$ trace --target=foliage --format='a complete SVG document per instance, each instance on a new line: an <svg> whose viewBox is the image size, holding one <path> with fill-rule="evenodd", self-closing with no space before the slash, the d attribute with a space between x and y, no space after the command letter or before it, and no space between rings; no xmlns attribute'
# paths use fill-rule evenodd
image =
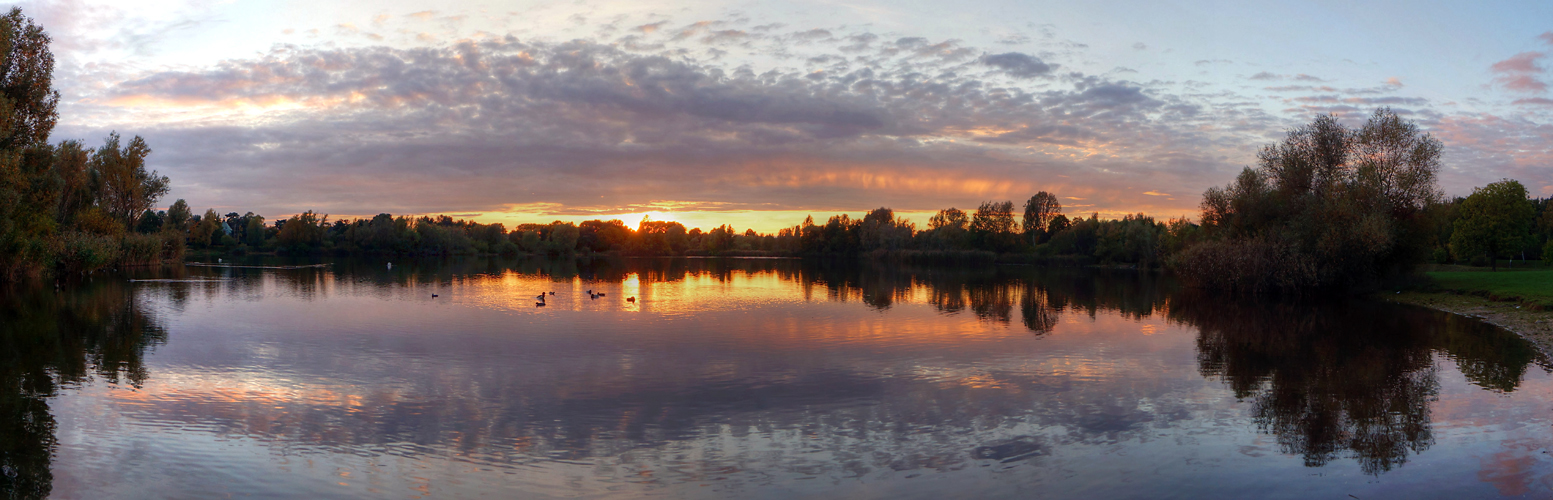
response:
<svg viewBox="0 0 1553 500"><path fill-rule="evenodd" d="M1009 201L999 202L988 201L982 203L972 217L971 226L971 234L978 247L990 249L997 251L1008 251L1014 249L1019 243L1018 232L1013 213L1013 203Z"/></svg>
<svg viewBox="0 0 1553 500"><path fill-rule="evenodd" d="M1052 220L1061 216L1061 205L1056 196L1045 191L1041 191L1026 201L1021 225L1023 232L1032 244L1038 244L1045 241L1055 232L1059 230L1052 227Z"/></svg>
<svg viewBox="0 0 1553 500"><path fill-rule="evenodd" d="M155 171L147 172L144 163L151 151L142 138L137 136L121 149L119 135L115 132L109 135L105 144L92 155L89 168L93 171L100 184L100 205L111 214L129 226L135 226L138 217L150 208L169 191L169 178L157 175Z"/></svg>
<svg viewBox="0 0 1553 500"><path fill-rule="evenodd" d="M91 150L72 140L53 145L46 143L57 120L58 93L52 88L53 56L49 49L50 37L15 7L0 19L0 282L51 271L70 273L89 272L112 265L133 263L122 259L150 254L150 244L129 229L155 228L138 224L158 198L167 192L168 179L144 170L144 159L151 151L139 136L121 149L117 133L110 135L102 148ZM147 222L160 227L160 220Z"/></svg>
<svg viewBox="0 0 1553 500"><path fill-rule="evenodd" d="M1453 255L1458 259L1485 256L1492 262L1497 262L1498 258L1523 248L1531 230L1534 214L1534 207L1527 199L1526 189L1517 180L1503 180L1477 189L1459 205L1459 217L1455 220L1450 245Z"/></svg>
<svg viewBox="0 0 1553 500"><path fill-rule="evenodd" d="M1202 224L1207 237L1201 244L1214 246L1193 253L1189 248L1176 261L1184 278L1200 286L1225 285L1288 288L1364 286L1385 275L1411 271L1428 258L1430 223L1425 211L1440 198L1434 177L1440 166L1441 143L1387 109L1378 109L1360 129L1348 129L1330 114L1289 132L1282 143L1265 147L1258 156L1259 167L1244 169L1230 186L1208 189L1202 201ZM1252 253L1239 262L1193 262L1192 259L1227 258L1227 249L1249 249ZM1256 276L1213 276L1209 273L1261 273Z"/></svg>

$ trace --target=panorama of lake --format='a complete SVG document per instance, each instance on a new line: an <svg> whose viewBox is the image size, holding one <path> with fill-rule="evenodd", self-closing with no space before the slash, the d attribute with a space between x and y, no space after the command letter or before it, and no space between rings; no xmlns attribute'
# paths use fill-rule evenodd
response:
<svg viewBox="0 0 1553 500"><path fill-rule="evenodd" d="M947 498L1546 497L1553 494L1553 383L1546 358L1517 336L1472 319L1411 307L1359 301L1338 304L1201 297L1151 273L1001 266L978 269L911 269L888 265L768 259L612 259L585 263L477 258L415 261L341 259L310 268L271 258L94 276L76 287L8 291L0 302L0 496L80 498L466 498Z"/></svg>

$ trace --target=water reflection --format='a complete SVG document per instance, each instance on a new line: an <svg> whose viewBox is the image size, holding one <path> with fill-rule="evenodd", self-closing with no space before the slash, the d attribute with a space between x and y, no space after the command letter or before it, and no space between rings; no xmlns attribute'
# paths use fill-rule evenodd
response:
<svg viewBox="0 0 1553 500"><path fill-rule="evenodd" d="M1340 456L1352 456L1367 474L1380 474L1406 462L1409 455L1424 451L1433 444L1430 405L1437 400L1439 387L1433 353L1439 350L1457 361L1458 368L1471 382L1488 389L1505 392L1514 391L1532 362L1547 363L1528 342L1489 325L1457 316L1383 304L1318 304L1247 302L1184 298L1172 302L1170 318L1198 328L1199 365L1203 375L1223 379L1240 399L1250 400L1258 428L1276 436L1283 452L1303 456L1306 466L1321 466Z"/></svg>
<svg viewBox="0 0 1553 500"><path fill-rule="evenodd" d="M118 280L96 280L63 294L47 290L0 290L0 495L9 498L44 498L52 491L51 454L56 444L56 424L47 400L66 389L96 380L139 387L149 375L142 358L148 348L165 342L168 336L155 317L137 306L128 283Z"/></svg>
<svg viewBox="0 0 1553 500"><path fill-rule="evenodd" d="M1517 391L1532 365L1548 364L1526 341L1482 323L1417 309L1379 305L1252 303L1190 295L1160 275L1019 267L949 270L784 260L644 259L581 261L451 259L418 261L344 260L325 267L275 269L282 261L254 260L227 267L196 267L131 276L152 281L106 283L60 295L44 293L6 297L0 334L18 361L5 367L7 428L5 472L47 486L54 427L47 401L64 384L156 382L143 391L106 393L101 403L129 419L171 433L195 431L333 463L389 456L418 464L444 460L502 473L485 489L463 480L463 497L517 489L604 495L620 486L679 494L708 481L726 481L723 491L779 496L811 478L864 478L889 484L921 475L1017 470L1055 482L1112 460L1105 450L1153 448L1166 439L1194 447L1227 421L1271 437L1280 450L1315 468L1351 457L1364 473L1382 475L1439 445L1431 408L1441 397L1441 371L1459 370L1471 384L1506 395ZM178 327L149 374L141 353L167 338L147 309L174 314ZM251 486L260 494L319 493L285 481ZM558 293L543 310L524 300L547 289ZM588 299L589 289L609 291L610 301ZM1177 452L1150 462L1189 461ZM17 481L11 491L41 491Z"/></svg>

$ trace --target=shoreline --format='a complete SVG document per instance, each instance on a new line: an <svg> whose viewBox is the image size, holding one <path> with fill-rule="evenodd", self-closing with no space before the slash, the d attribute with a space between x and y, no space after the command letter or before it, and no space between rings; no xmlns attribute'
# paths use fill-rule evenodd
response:
<svg viewBox="0 0 1553 500"><path fill-rule="evenodd" d="M1553 311L1535 311L1516 302L1494 301L1474 295L1445 292L1427 292L1405 291L1398 294L1378 294L1378 298L1385 301L1418 306L1478 319L1510 331L1531 342L1545 355L1553 355Z"/></svg>

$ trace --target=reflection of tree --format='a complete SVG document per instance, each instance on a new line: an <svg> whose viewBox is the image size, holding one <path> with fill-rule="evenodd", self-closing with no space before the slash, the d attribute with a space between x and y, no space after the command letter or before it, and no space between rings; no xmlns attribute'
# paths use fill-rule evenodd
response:
<svg viewBox="0 0 1553 500"><path fill-rule="evenodd" d="M62 294L49 290L0 290L0 496L16 498L47 497L51 489L50 456L55 444L55 423L46 399L56 395L61 385L82 383L95 377L116 383L140 384L148 377L142 359L146 347L164 342L167 335L157 321L136 307L128 284L118 281L83 285L82 289Z"/></svg>
<svg viewBox="0 0 1553 500"><path fill-rule="evenodd" d="M1142 319L1163 308L1173 289L1173 283L1154 274L1125 271L1114 272L1052 268L1003 266L988 268L956 269L924 269L898 268L879 265L807 265L802 269L809 274L800 278L818 281L828 287L831 298L843 300L856 295L875 308L887 308L895 300L911 296L913 287L925 289L928 303L947 315L968 310L982 320L1011 323L1016 302L1024 325L1036 335L1050 333L1062 311L1084 312L1093 317L1099 310L1115 311L1128 318Z"/></svg>
<svg viewBox="0 0 1553 500"><path fill-rule="evenodd" d="M1477 322L1462 321L1445 315L1376 304L1332 304L1254 303L1185 296L1170 303L1170 319L1199 328L1199 368L1205 376L1219 377L1231 386L1237 398L1252 400L1254 418L1260 428L1276 437L1284 452L1303 456L1307 466L1320 466L1345 455L1356 459L1365 473L1378 474L1405 463L1410 453L1422 452L1433 443L1430 421L1430 403L1437 396L1438 382L1432 355L1437 348L1460 360L1462 371L1476 384L1507 391L1514 389L1535 353L1525 341Z"/></svg>

